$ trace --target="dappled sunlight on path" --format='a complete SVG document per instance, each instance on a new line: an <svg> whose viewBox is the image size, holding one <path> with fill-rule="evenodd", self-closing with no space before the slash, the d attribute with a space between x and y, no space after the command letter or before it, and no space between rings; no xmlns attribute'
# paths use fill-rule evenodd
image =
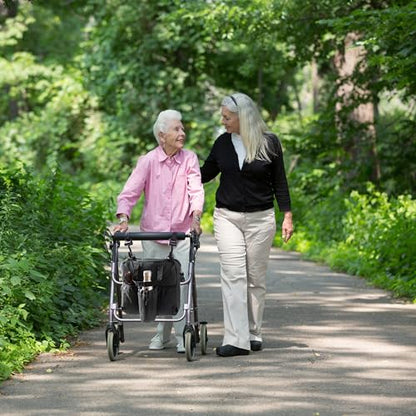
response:
<svg viewBox="0 0 416 416"><path fill-rule="evenodd" d="M301 260L298 254L273 249L268 276L268 291L264 321L264 350L244 357L220 358L215 355L214 347L220 345L222 338L222 310L218 257L212 236L203 235L197 258L198 298L201 319L208 321L208 354L202 357L199 351L196 362L188 363L183 355L177 354L173 344L163 351L151 351L146 348L155 328L154 323L126 325L126 342L122 344L119 359L113 363L108 360L103 328L83 333L78 344L70 353L57 356L44 354L22 374L3 384L0 390L2 415L12 416L57 415L108 416L121 415L150 416L180 416L188 414L203 416L234 415L261 415L326 416L330 415L401 416L414 415L416 406L416 378L414 370L416 359L416 306L391 299L388 293L370 287L362 279L331 271L324 266Z"/></svg>

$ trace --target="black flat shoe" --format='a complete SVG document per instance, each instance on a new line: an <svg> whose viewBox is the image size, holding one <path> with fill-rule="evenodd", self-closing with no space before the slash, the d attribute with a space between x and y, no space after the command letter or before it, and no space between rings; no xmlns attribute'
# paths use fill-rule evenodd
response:
<svg viewBox="0 0 416 416"><path fill-rule="evenodd" d="M216 354L219 356L226 357L242 355L247 355L251 352L248 350L242 349L234 346L232 345L223 345L225 346L217 347L216 350Z"/></svg>
<svg viewBox="0 0 416 416"><path fill-rule="evenodd" d="M262 342L260 341L250 341L250 347L251 351L261 351L262 349Z"/></svg>

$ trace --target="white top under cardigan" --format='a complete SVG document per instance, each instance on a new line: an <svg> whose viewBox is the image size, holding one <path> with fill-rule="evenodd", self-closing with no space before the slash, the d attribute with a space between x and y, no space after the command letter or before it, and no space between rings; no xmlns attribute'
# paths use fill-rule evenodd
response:
<svg viewBox="0 0 416 416"><path fill-rule="evenodd" d="M231 138L232 138L232 142L234 146L236 152L238 156L239 166L241 171L245 159L246 157L246 150L242 141L241 136L235 133L232 133Z"/></svg>

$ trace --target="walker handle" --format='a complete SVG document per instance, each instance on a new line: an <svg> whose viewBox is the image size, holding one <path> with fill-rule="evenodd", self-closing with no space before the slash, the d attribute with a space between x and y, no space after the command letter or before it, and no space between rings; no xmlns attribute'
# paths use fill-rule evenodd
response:
<svg viewBox="0 0 416 416"><path fill-rule="evenodd" d="M137 240L168 240L172 239L181 240L185 240L187 236L185 232L130 232L124 233L117 231L112 237L114 241L121 241L125 240L127 241L132 240L130 241Z"/></svg>

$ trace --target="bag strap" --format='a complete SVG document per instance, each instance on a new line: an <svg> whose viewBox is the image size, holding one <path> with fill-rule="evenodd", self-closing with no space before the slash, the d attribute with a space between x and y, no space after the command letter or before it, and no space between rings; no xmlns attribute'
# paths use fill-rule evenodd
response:
<svg viewBox="0 0 416 416"><path fill-rule="evenodd" d="M129 258L133 259L137 259L136 258L132 251L131 247L133 243L133 241L132 240L128 240L125 242L125 246L129 247L128 248L128 254Z"/></svg>
<svg viewBox="0 0 416 416"><path fill-rule="evenodd" d="M169 241L170 249L170 253L169 251L168 258L171 260L173 260L174 256L173 255L173 250L177 245L177 238L176 233L173 233L173 234Z"/></svg>

